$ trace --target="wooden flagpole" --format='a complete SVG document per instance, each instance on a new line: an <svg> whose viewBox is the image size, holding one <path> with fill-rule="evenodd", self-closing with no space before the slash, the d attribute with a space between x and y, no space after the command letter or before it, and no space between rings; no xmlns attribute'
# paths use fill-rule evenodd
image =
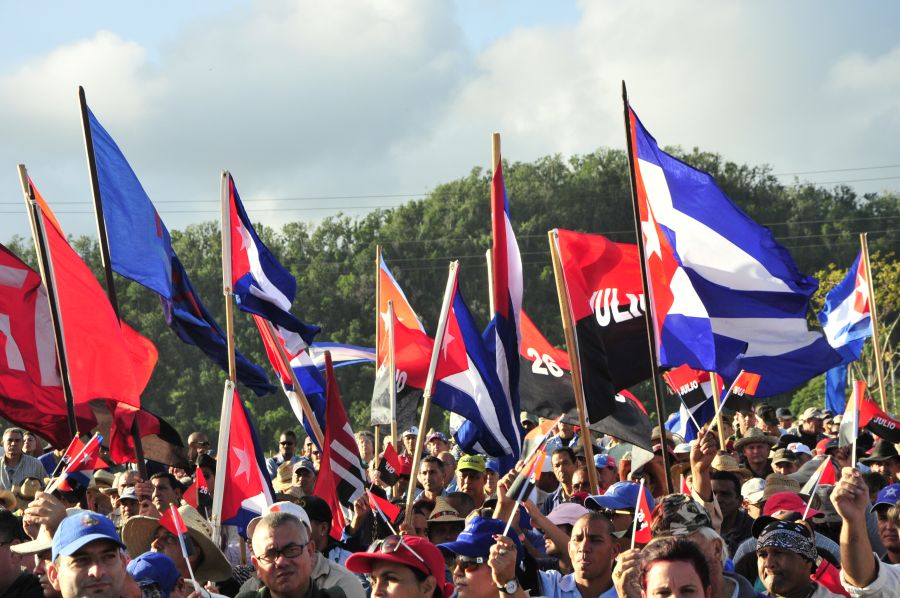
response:
<svg viewBox="0 0 900 598"><path fill-rule="evenodd" d="M548 232L549 243L560 311L572 375L572 383L581 431L582 444L587 465L588 477L592 495L599 493L599 483L597 471L594 466L593 447L586 414L586 402L584 393L577 339L574 330L574 325L564 272L559 254L558 231L555 229Z"/></svg>
<svg viewBox="0 0 900 598"><path fill-rule="evenodd" d="M719 440L721 449L724 450L726 445L725 440L723 424L720 408L720 398L718 389L719 385L719 378L717 372L709 372L709 376L711 387L711 392L713 397L716 416L716 422Z"/></svg>
<svg viewBox="0 0 900 598"><path fill-rule="evenodd" d="M378 354L380 347L381 337L381 313L380 309L381 289L381 285L380 281L381 273L382 249L380 244L376 244L375 271L375 352L376 356L375 371L376 379L378 374L378 369L381 365L378 362ZM380 424L374 425L375 439L375 457L381 452L380 431ZM392 442L394 441L392 436Z"/></svg>
<svg viewBox="0 0 900 598"><path fill-rule="evenodd" d="M211 519L214 530L213 540L217 545L221 545L220 540L224 540L221 535L222 521L221 517L224 491L227 475L227 466L229 455L229 434L231 422L231 417L235 388L232 379L226 379L224 387L216 460L217 460L217 469L220 473L215 478Z"/></svg>
<svg viewBox="0 0 900 598"><path fill-rule="evenodd" d="M442 346L458 269L458 261L450 262L448 278L439 319L435 334L435 340L426 382L423 392L423 405L418 434L412 460L412 469L406 499L405 522L412 522L413 504L415 495L417 474L425 439L425 431L430 413L431 400L437 364Z"/></svg>
<svg viewBox="0 0 900 598"><path fill-rule="evenodd" d="M92 138L84 89L79 85L79 99L83 130L93 202L97 227L101 259L105 277L107 297L121 326L121 319L116 290L111 263L108 238L104 215ZM133 417L131 433L135 450L135 457L140 475L143 480L147 481L147 473L138 418Z"/></svg>
<svg viewBox="0 0 900 598"><path fill-rule="evenodd" d="M673 493L674 489L669 471L670 467L668 451L666 449L666 441L664 425L666 419L666 415L660 389L657 347L651 295L647 270L645 252L641 228L640 209L639 209L635 165L633 161L633 152L632 133L626 85L623 80L622 85L622 91L627 153L630 177L633 211L636 239L640 260L642 283L646 308L646 324L651 361L651 377L658 422L663 450L662 455L666 486L669 493Z"/></svg>
<svg viewBox="0 0 900 598"><path fill-rule="evenodd" d="M28 216L30 221L39 269L48 298L51 320L53 327L58 361L66 406L68 427L70 433L73 438L78 435L77 424L63 332L63 324L59 310L52 264L46 244L46 237L43 225L43 220L36 203L34 191L29 179L25 165L19 164L18 171Z"/></svg>
<svg viewBox="0 0 900 598"><path fill-rule="evenodd" d="M883 370L882 349L878 329L878 321L874 288L874 274L871 267L867 242L867 233L861 233L860 238L862 255L865 265L868 289L870 310L872 326L872 336L876 370L879 383L879 394L882 410L888 412L886 397L884 369Z"/></svg>
<svg viewBox="0 0 900 598"><path fill-rule="evenodd" d="M388 304L388 324L387 328L388 342L388 372L390 381L389 392L389 400L391 419L391 425L390 427L392 442L396 451L396 443L398 438L397 419L397 388L396 371L395 348L395 327L393 301L389 299Z"/></svg>

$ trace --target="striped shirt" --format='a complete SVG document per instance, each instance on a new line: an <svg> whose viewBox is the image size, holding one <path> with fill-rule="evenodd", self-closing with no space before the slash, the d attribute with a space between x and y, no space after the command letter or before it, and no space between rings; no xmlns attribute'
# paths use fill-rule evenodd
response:
<svg viewBox="0 0 900 598"><path fill-rule="evenodd" d="M5 456L0 459L0 487L7 490L11 490L13 485L21 485L26 478L35 478L43 481L47 474L43 464L37 459L23 453L19 462L15 467L8 465Z"/></svg>

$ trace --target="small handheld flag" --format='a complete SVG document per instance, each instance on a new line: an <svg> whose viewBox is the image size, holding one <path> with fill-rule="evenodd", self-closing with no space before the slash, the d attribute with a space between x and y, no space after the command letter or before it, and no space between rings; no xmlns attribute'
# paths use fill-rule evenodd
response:
<svg viewBox="0 0 900 598"><path fill-rule="evenodd" d="M806 519L811 507L811 504L816 494L817 488L821 485L835 485L836 481L836 476L835 469L832 465L832 457L826 456L813 475L811 479L815 481L810 492L810 497L807 503L803 514L802 519Z"/></svg>
<svg viewBox="0 0 900 598"><path fill-rule="evenodd" d="M395 523L402 510L400 507L383 498L380 497L367 490L368 500L371 510L378 512L391 527L393 523Z"/></svg>
<svg viewBox="0 0 900 598"><path fill-rule="evenodd" d="M397 453L392 444L389 442L384 451L377 470L380 474L380 481L391 486L397 483L399 479L399 472L401 468L401 464Z"/></svg>
<svg viewBox="0 0 900 598"><path fill-rule="evenodd" d="M631 549L634 549L636 543L645 544L649 543L652 538L651 533L652 514L644 492L644 481L642 477L640 484L634 517Z"/></svg>
<svg viewBox="0 0 900 598"><path fill-rule="evenodd" d="M104 438L96 432L93 437L86 443L81 445L81 441L76 436L69 448L72 449L76 442L80 446L71 458L68 449L64 458L70 457L63 469L61 474L53 481L49 484L45 491L47 493L51 493L58 488L65 491L73 490L67 483L66 479L68 475L82 470L95 468L94 465L99 458L100 444ZM106 464L101 462L101 467L106 467Z"/></svg>
<svg viewBox="0 0 900 598"><path fill-rule="evenodd" d="M183 557L187 565L191 580L196 590L199 591L200 586L197 581L190 562L189 557L194 554L195 549L192 541L189 535L188 529L180 513L177 509L174 504L170 504L169 509L160 516L160 525L166 529L178 538Z"/></svg>

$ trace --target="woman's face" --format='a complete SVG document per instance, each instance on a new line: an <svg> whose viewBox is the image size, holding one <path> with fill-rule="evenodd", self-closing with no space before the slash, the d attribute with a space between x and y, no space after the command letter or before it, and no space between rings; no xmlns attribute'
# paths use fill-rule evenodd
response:
<svg viewBox="0 0 900 598"><path fill-rule="evenodd" d="M493 581L490 568L486 563L477 563L470 559L459 558L452 569L454 585L457 589L459 598L489 598L497 595L496 585Z"/></svg>
<svg viewBox="0 0 900 598"><path fill-rule="evenodd" d="M646 576L646 589L642 591L642 598L709 598L712 589L708 587L704 588L697 572L690 563L683 561L657 561L649 569Z"/></svg>
<svg viewBox="0 0 900 598"><path fill-rule="evenodd" d="M370 575L371 581L371 596L381 598L431 598L436 586L434 577L427 577L423 582L419 582L412 568L407 566L389 562L379 562L374 564Z"/></svg>

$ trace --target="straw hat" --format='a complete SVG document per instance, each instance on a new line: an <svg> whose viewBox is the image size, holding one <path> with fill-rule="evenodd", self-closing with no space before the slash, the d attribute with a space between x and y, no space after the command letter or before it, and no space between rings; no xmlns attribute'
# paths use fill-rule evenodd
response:
<svg viewBox="0 0 900 598"><path fill-rule="evenodd" d="M779 439L769 435L757 428L753 428L734 443L734 449L740 451L744 445L755 443L764 443L772 447L776 445Z"/></svg>
<svg viewBox="0 0 900 598"><path fill-rule="evenodd" d="M232 568L227 559L213 540L213 530L211 524L191 505L181 505L178 510L188 530L189 535L195 545L200 547L204 556L200 565L194 572L199 583L220 581L230 578L232 574ZM149 550L156 531L160 526L159 518L136 516L128 519L123 526L121 536L132 559Z"/></svg>
<svg viewBox="0 0 900 598"><path fill-rule="evenodd" d="M276 476L273 480L273 487L278 492L286 492L293 484L293 463L289 461L286 461L277 468Z"/></svg>
<svg viewBox="0 0 900 598"><path fill-rule="evenodd" d="M754 477L750 470L740 465L738 461L728 453L720 452L714 458L711 464L711 468L721 472L728 472L736 475L740 478L742 483Z"/></svg>
<svg viewBox="0 0 900 598"><path fill-rule="evenodd" d="M799 494L801 489L799 482L787 476L773 473L768 475L765 479L766 485L762 495L765 500L774 494L781 492L791 492Z"/></svg>
<svg viewBox="0 0 900 598"><path fill-rule="evenodd" d="M34 499L37 492L43 489L42 481L35 478L26 478L21 485L13 485L12 492L16 499L18 508L25 509L30 502Z"/></svg>
<svg viewBox="0 0 900 598"><path fill-rule="evenodd" d="M438 496L435 501L435 505L427 521L427 525L446 523L463 523L465 520L450 504L444 496Z"/></svg>

